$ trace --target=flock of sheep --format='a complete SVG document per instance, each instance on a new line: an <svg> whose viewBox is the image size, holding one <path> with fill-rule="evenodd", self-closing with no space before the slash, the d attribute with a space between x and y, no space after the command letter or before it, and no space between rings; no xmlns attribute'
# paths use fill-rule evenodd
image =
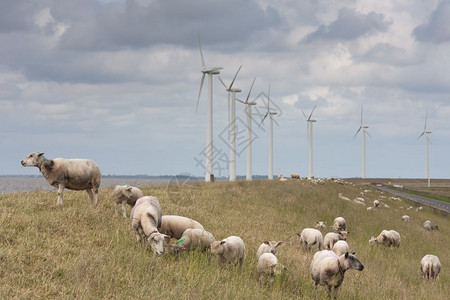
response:
<svg viewBox="0 0 450 300"><path fill-rule="evenodd" d="M148 244L155 255L166 253L176 253L186 250L198 250L216 256L220 263L228 263L242 267L245 261L246 255L245 243L239 236L231 236L219 241L198 222L183 216L163 215L160 203L156 197L143 195L142 191L135 187L127 185L119 185L114 188L111 195L115 205L115 215L118 215L119 206L122 205L122 215L126 218L127 205L133 207L130 214L131 226L135 232L137 241ZM345 218L339 217L333 221L333 232L329 232L323 237L321 230L326 228L325 222L317 222L316 228L305 228L298 235L300 244L304 244L307 251L312 251L313 247L317 246L318 250L314 255L311 265L311 276L315 283L315 291L319 284L327 287L330 298L332 289L336 298L338 290L344 279L345 272L351 268L361 271L365 268L354 253L350 253L346 240L348 233ZM24 166L33 166L38 167L49 184L58 188L58 194L57 205L62 205L64 188L75 190L86 190L91 200L91 205L97 205L101 174L97 164L90 160L60 158L51 160L45 158L43 153L32 153L20 162ZM264 241L260 246L257 252L257 269L259 280L272 282L275 276L281 274L285 268L278 260L278 248L284 242L276 241ZM425 255L421 261L420 268L423 278L431 278L436 279L441 269L441 264L438 257L434 255ZM369 241L369 245L380 244L391 248L400 246L401 238L399 233L394 230L383 230L376 238L372 237ZM374 201L369 210L377 209L383 203L382 199ZM439 229L428 220L424 224L424 228L428 230ZM358 197L352 202L365 205L363 197ZM338 197L343 200L353 201L339 193ZM408 222L410 216L404 215L402 219ZM169 243L172 238L178 240L174 243Z"/></svg>

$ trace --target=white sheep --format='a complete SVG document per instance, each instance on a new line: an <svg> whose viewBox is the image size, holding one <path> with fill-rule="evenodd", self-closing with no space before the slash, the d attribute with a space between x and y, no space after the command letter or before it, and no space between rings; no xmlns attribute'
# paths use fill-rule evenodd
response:
<svg viewBox="0 0 450 300"><path fill-rule="evenodd" d="M270 253L264 253L258 258L257 267L257 271L259 279L262 283L267 277L270 283L273 282L274 278L276 275L280 275L284 269L287 269L281 264L280 264L277 258L274 254Z"/></svg>
<svg viewBox="0 0 450 300"><path fill-rule="evenodd" d="M319 228L320 230L325 229L326 229L326 222L320 221L318 221L315 226L315 228Z"/></svg>
<svg viewBox="0 0 450 300"><path fill-rule="evenodd" d="M334 219L333 226L332 228L336 231L346 230L347 226L346 221L343 217L338 217Z"/></svg>
<svg viewBox="0 0 450 300"><path fill-rule="evenodd" d="M347 201L351 201L349 198L344 196L340 193L338 193L338 195L339 199Z"/></svg>
<svg viewBox="0 0 450 300"><path fill-rule="evenodd" d="M98 191L101 180L101 173L97 164L91 160L83 159L68 159L58 158L50 160L44 157L44 153L33 152L21 161L22 167L33 166L38 167L44 177L48 182L51 185L58 188L58 197L56 205L63 205L63 193L65 188L73 190L86 190L89 196L91 205L97 205L98 201Z"/></svg>
<svg viewBox="0 0 450 300"><path fill-rule="evenodd" d="M203 229L192 229L190 228L185 230L182 236L174 245L170 245L172 249L176 252L180 250L193 250L195 249L204 252L211 248L210 246L215 240L214 236L209 232Z"/></svg>
<svg viewBox="0 0 450 300"><path fill-rule="evenodd" d="M410 221L410 217L407 215L403 215L402 218L403 221L408 222Z"/></svg>
<svg viewBox="0 0 450 300"><path fill-rule="evenodd" d="M245 245L243 241L240 237L236 236L231 236L220 241L216 241L212 243L210 247L211 251L211 254L216 255L219 262L223 264L228 263L235 265L240 265L241 271L246 258Z"/></svg>
<svg viewBox="0 0 450 300"><path fill-rule="evenodd" d="M433 278L431 279L436 279L441 270L441 263L438 257L437 256L428 254L423 257L421 261L420 266L421 271L423 279L428 279Z"/></svg>
<svg viewBox="0 0 450 300"><path fill-rule="evenodd" d="M160 232L170 236L171 238L180 239L186 229L204 229L204 227L198 222L192 219L186 217L173 215L163 215L162 218L161 228Z"/></svg>
<svg viewBox="0 0 450 300"><path fill-rule="evenodd" d="M338 233L330 232L325 235L324 239L324 243L325 249L327 249L331 250L336 242L340 240L346 240L348 232L344 231L339 231Z"/></svg>
<svg viewBox="0 0 450 300"><path fill-rule="evenodd" d="M111 193L113 201L115 202L115 214L117 217L118 213L118 208L119 204L122 204L123 216L125 219L126 217L126 204L130 205L132 207L134 206L137 200L138 199L144 196L141 190L136 187L131 186L127 185L117 185Z"/></svg>
<svg viewBox="0 0 450 300"><path fill-rule="evenodd" d="M423 207L421 206L419 207L418 208L417 206L416 211L422 211L423 209Z"/></svg>
<svg viewBox="0 0 450 300"><path fill-rule="evenodd" d="M361 272L364 268L363 265L355 255L347 252L341 256L337 256L333 251L323 250L315 254L311 266L311 276L315 283L315 295L316 297L317 285L327 286L329 296L331 299L331 290L334 289L334 293L333 298L336 299L339 287L343 283L345 272L350 269L355 269Z"/></svg>
<svg viewBox="0 0 450 300"><path fill-rule="evenodd" d="M334 252L339 256L346 253L347 252L349 252L349 247L346 241L342 240L339 240L333 245L332 250Z"/></svg>
<svg viewBox="0 0 450 300"><path fill-rule="evenodd" d="M373 206L374 208L378 208L380 204L380 201L378 200L374 200L373 202Z"/></svg>
<svg viewBox="0 0 450 300"><path fill-rule="evenodd" d="M400 235L397 231L393 230L383 230L379 235L377 238L372 237L369 241L369 245L380 244L381 244L392 249L394 247L399 247L400 245L401 239Z"/></svg>
<svg viewBox="0 0 450 300"><path fill-rule="evenodd" d="M440 228L436 225L433 225L431 221L430 220L426 220L423 225L424 228L430 231L435 229L439 229Z"/></svg>
<svg viewBox="0 0 450 300"><path fill-rule="evenodd" d="M257 259L264 253L271 253L278 257L278 247L284 244L282 241L264 241L259 247L256 254L257 258Z"/></svg>
<svg viewBox="0 0 450 300"><path fill-rule="evenodd" d="M147 238L148 241L154 254L162 254L164 251L164 245L169 241L170 237L157 231L161 225L162 211L158 199L155 197L149 196L145 196L136 200L136 204L133 208L131 214L131 225L136 233L136 238L139 243L143 238Z"/></svg>
<svg viewBox="0 0 450 300"><path fill-rule="evenodd" d="M299 240L300 244L305 244L305 249L309 251L311 251L313 245L317 245L319 250L322 250L323 246L323 238L322 234L319 230L311 228L304 228L300 234L296 234L299 236Z"/></svg>
<svg viewBox="0 0 450 300"><path fill-rule="evenodd" d="M369 211L374 211L374 208L372 207L367 207L366 210Z"/></svg>

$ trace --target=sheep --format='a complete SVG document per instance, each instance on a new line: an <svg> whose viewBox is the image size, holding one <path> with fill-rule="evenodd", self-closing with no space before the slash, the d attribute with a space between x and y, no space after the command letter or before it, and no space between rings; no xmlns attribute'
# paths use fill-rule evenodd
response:
<svg viewBox="0 0 450 300"><path fill-rule="evenodd" d="M317 244L318 246L319 251L322 250L323 246L323 238L322 234L319 230L311 228L304 228L300 234L297 234L299 237L300 244L305 244L305 249L309 251L313 250L312 249L312 246Z"/></svg>
<svg viewBox="0 0 450 300"><path fill-rule="evenodd" d="M346 230L346 220L342 217L337 217L336 219L335 217L333 224L333 229L336 231Z"/></svg>
<svg viewBox="0 0 450 300"><path fill-rule="evenodd" d="M349 198L344 196L340 193L338 193L338 195L339 199L347 201L351 201Z"/></svg>
<svg viewBox="0 0 450 300"><path fill-rule="evenodd" d="M155 197L149 196L145 196L138 199L131 213L131 223L132 229L134 229L136 233L136 238L138 242L141 242L143 237L147 238L149 244L154 254L161 255L164 251L164 245L169 242L170 237L159 232L159 228L161 227L162 211L158 199Z"/></svg>
<svg viewBox="0 0 450 300"><path fill-rule="evenodd" d="M172 238L179 239L181 238L185 230L190 228L193 229L204 229L204 227L198 222L189 218L181 216L171 215L163 215L162 218L161 229L161 233L168 235Z"/></svg>
<svg viewBox="0 0 450 300"><path fill-rule="evenodd" d="M315 296L317 289L317 285L327 286L330 299L331 297L331 291L334 287L334 292L333 299L336 299L339 287L343 283L345 272L350 269L355 269L361 272L364 268L363 265L355 255L347 252L341 256L337 256L333 251L324 250L316 253L311 264L311 276L315 284Z"/></svg>
<svg viewBox="0 0 450 300"><path fill-rule="evenodd" d="M277 241L279 242L273 241L264 241L259 247L256 254L257 260L262 254L267 253L271 253L277 257L278 257L278 247L284 244L282 241Z"/></svg>
<svg viewBox="0 0 450 300"><path fill-rule="evenodd" d="M326 222L320 221L318 221L315 226L315 227L321 229L319 230L326 229Z"/></svg>
<svg viewBox="0 0 450 300"><path fill-rule="evenodd" d="M419 207L418 208L417 206L416 211L422 211L423 209L423 207L421 206Z"/></svg>
<svg viewBox="0 0 450 300"><path fill-rule="evenodd" d="M272 253L264 253L258 258L257 267L257 271L260 283L261 282L263 282L265 278L268 278L269 282L273 282L274 278L276 275L280 275L284 269L287 269L281 264L280 264L276 256Z"/></svg>
<svg viewBox="0 0 450 300"><path fill-rule="evenodd" d="M410 217L407 215L403 215L402 218L403 221L408 222L410 221Z"/></svg>
<svg viewBox="0 0 450 300"><path fill-rule="evenodd" d="M423 257L421 261L420 266L421 271L423 279L428 279L433 278L431 279L436 279L441 270L441 263L438 257L437 256L428 254Z"/></svg>
<svg viewBox="0 0 450 300"><path fill-rule="evenodd" d="M374 208L378 208L380 204L380 201L378 200L374 200L373 202L373 206Z"/></svg>
<svg viewBox="0 0 450 300"><path fill-rule="evenodd" d="M366 210L368 211L372 211L375 209L372 207L367 207Z"/></svg>
<svg viewBox="0 0 450 300"><path fill-rule="evenodd" d="M383 230L379 235L377 238L372 237L369 241L369 245L380 244L381 244L392 249L393 247L397 247L397 249L400 245L401 239L400 235L397 231L393 230Z"/></svg>
<svg viewBox="0 0 450 300"><path fill-rule="evenodd" d="M192 250L196 249L202 252L206 252L210 247L210 246L215 240L214 236L209 232L203 229L197 229L188 228L184 232L181 238L174 244L170 246L174 252L178 252L180 250Z"/></svg>
<svg viewBox="0 0 450 300"><path fill-rule="evenodd" d="M324 238L324 242L325 248L330 250L332 249L334 244L339 240L346 240L348 232L344 231L340 231L339 233L330 232L326 234Z"/></svg>
<svg viewBox="0 0 450 300"><path fill-rule="evenodd" d="M342 240L339 240L333 245L332 250L334 252L339 256L346 253L347 252L349 252L349 247L346 241Z"/></svg>
<svg viewBox="0 0 450 300"><path fill-rule="evenodd" d="M437 225L433 225L430 220L428 220L424 222L423 227L428 230L430 231L435 229L439 229Z"/></svg>
<svg viewBox="0 0 450 300"><path fill-rule="evenodd" d="M211 254L216 255L217 259L221 264L228 263L232 264L236 266L239 264L242 271L246 256L245 245L243 241L240 237L236 236L230 236L225 239L218 241L213 242L210 246Z"/></svg>
<svg viewBox="0 0 450 300"><path fill-rule="evenodd" d="M118 207L120 203L122 204L123 216L125 219L126 217L126 204L131 205L129 206L134 206L137 200L138 199L144 196L141 190L135 187L127 185L117 185L111 193L113 201L115 202L115 214L117 217L118 213Z"/></svg>
<svg viewBox="0 0 450 300"><path fill-rule="evenodd" d="M58 158L50 160L46 158L42 152L33 152L21 161L22 166L26 167L30 166L38 167L40 171L49 184L58 188L58 196L56 205L63 205L63 193L65 188L73 190L86 190L89 196L91 205L97 206L98 200L98 192L101 180L101 173L99 167L94 161L85 159L68 159Z"/></svg>
<svg viewBox="0 0 450 300"><path fill-rule="evenodd" d="M292 179L296 179L300 180L300 175L296 173L292 173L291 176Z"/></svg>

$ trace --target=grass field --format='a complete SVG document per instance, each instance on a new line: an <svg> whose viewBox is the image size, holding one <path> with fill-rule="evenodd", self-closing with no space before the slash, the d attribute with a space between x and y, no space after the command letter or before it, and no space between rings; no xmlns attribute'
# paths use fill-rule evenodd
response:
<svg viewBox="0 0 450 300"><path fill-rule="evenodd" d="M219 240L234 234L239 236L246 242L247 258L242 272L231 266L221 267L214 261L194 252L174 257L169 256L155 257L145 248L137 244L128 219L114 216L114 205L110 199L111 188L102 188L98 207L90 209L87 193L66 191L63 207L54 207L57 192L31 192L0 195L0 299L211 299L313 299L314 287L309 268L314 253L307 253L299 244L296 234L306 227L313 227L317 221L325 221L330 225L336 216L343 216L347 221L349 233L348 243L366 268L361 272L349 270L338 294L339 299L447 299L450 294L450 249L449 219L426 208L419 212L406 210L410 203L384 200L391 207L369 212L363 207L337 198L339 192L350 198L358 196L362 189L371 189L370 185L357 186L333 184L311 185L297 181L280 182L276 181L198 183L194 186L152 186L140 187L146 195L153 195L159 198L164 214L176 214L190 217L198 221ZM271 285L261 285L256 278L256 251L261 242L267 240L284 240L279 259L289 269ZM440 258L443 268L437 281L426 281L421 278L419 268L420 260L426 254L435 254ZM368 240L384 229L395 229L402 235L401 248L391 250L380 246L369 247ZM422 223L428 219L439 225L440 231L427 232L422 227ZM377 190L366 193L366 203L371 203L382 194ZM317 298L326 298L325 288L319 286ZM400 217L405 214L411 215L411 223L403 223Z"/></svg>

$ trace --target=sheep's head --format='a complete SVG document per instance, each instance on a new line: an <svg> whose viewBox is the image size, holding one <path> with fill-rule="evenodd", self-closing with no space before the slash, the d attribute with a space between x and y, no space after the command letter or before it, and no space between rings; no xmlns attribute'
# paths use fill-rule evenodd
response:
<svg viewBox="0 0 450 300"><path fill-rule="evenodd" d="M133 194L132 193L132 189L133 187L129 185L125 185L124 189L123 190L123 194L126 198L130 199L131 198Z"/></svg>
<svg viewBox="0 0 450 300"><path fill-rule="evenodd" d="M34 152L30 154L25 158L21 161L22 166L26 167L30 166L31 167L33 166L40 167L41 163L47 159L44 157L44 153L43 153Z"/></svg>
<svg viewBox="0 0 450 300"><path fill-rule="evenodd" d="M347 238L347 236L349 232L345 231L340 231L339 233L339 237L340 239L345 241Z"/></svg>
<svg viewBox="0 0 450 300"><path fill-rule="evenodd" d="M164 251L164 245L169 243L170 237L170 236L158 232L154 232L148 237L148 241L152 250L154 254L161 255Z"/></svg>
<svg viewBox="0 0 450 300"><path fill-rule="evenodd" d="M319 221L317 222L315 227L318 228L322 229L320 228L326 228L326 223L322 221Z"/></svg>
<svg viewBox="0 0 450 300"><path fill-rule="evenodd" d="M224 252L224 248L223 245L227 242L224 240L220 241L216 241L214 242L210 245L211 253L212 254L222 254Z"/></svg>
<svg viewBox="0 0 450 300"><path fill-rule="evenodd" d="M269 246L270 248L270 253L274 254L276 257L277 253L278 247L284 244L282 241L277 242L275 241L264 241L263 243Z"/></svg>
<svg viewBox="0 0 450 300"><path fill-rule="evenodd" d="M369 245L373 245L377 244L378 240L377 242L377 239L372 236L369 241Z"/></svg>
<svg viewBox="0 0 450 300"><path fill-rule="evenodd" d="M345 260L344 262L346 269L355 269L359 271L361 271L365 268L364 267L363 265L355 255L355 252L351 253L347 252L344 254Z"/></svg>

